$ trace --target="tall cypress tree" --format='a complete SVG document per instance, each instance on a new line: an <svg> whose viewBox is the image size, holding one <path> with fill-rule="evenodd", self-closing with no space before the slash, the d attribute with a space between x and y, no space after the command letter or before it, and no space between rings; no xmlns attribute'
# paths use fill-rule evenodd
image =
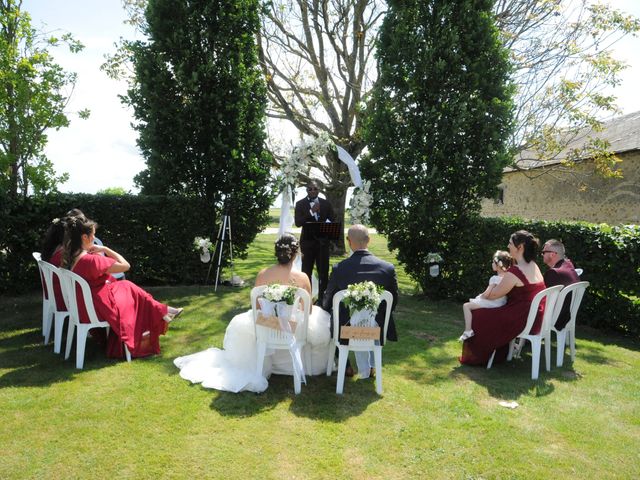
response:
<svg viewBox="0 0 640 480"><path fill-rule="evenodd" d="M388 236L390 247L398 249L398 258L421 284L425 293L435 296L456 294L448 289L455 284L461 244L474 241L462 235L469 220L478 214L482 198L493 194L501 179L503 169L511 160L506 144L512 125L512 89L509 84L510 67L506 50L502 46L492 13L493 0L391 0L381 29L377 54L379 77L367 107L365 137L370 153L363 166L364 176L371 180L375 200L371 222ZM443 274L435 280L428 275L428 252L438 252L444 257Z"/></svg>
<svg viewBox="0 0 640 480"><path fill-rule="evenodd" d="M270 158L265 148L265 131L266 87L258 64L255 37L259 24L258 0L213 1L209 0L149 0L146 12L148 41L130 43L136 80L124 101L133 107L139 136L138 143L146 160L147 168L135 177L144 194L184 194L201 196L218 206L226 196L235 218L238 233L247 230L255 233L264 225L271 199L268 190Z"/></svg>

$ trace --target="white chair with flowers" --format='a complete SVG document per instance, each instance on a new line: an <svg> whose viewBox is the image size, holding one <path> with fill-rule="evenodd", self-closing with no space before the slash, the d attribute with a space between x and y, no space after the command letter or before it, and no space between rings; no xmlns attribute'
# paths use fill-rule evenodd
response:
<svg viewBox="0 0 640 480"><path fill-rule="evenodd" d="M306 383L305 374L305 364L310 365L310 353L307 347L307 334L311 304L310 296L306 290L297 287L275 284L254 287L251 292L251 301L257 348L257 357L256 372L262 376L265 355L267 354L267 349L288 350L291 355L293 366L294 390L296 394L300 394L302 382ZM303 353L305 358L303 363Z"/></svg>
<svg viewBox="0 0 640 480"><path fill-rule="evenodd" d="M368 355L373 352L376 371L376 392L382 395L382 346L379 339L387 337L387 331L393 303L393 297L391 293L383 289L370 281L350 285L346 290L338 291L333 298L333 341L330 343L326 375L332 375L335 351L337 347L339 354L336 393L342 395L344 385L346 364L350 350L358 354ZM384 323L382 327L382 337L380 333L380 328L375 319L380 302L385 302L384 313ZM348 308L350 318L346 325L340 325L340 306L341 302ZM341 338L348 342L344 345L339 342Z"/></svg>

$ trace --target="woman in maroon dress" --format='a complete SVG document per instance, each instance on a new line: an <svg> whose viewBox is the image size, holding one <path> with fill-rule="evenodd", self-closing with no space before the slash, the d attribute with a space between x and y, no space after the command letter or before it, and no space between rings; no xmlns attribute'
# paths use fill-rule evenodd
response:
<svg viewBox="0 0 640 480"><path fill-rule="evenodd" d="M182 309L173 308L156 301L152 296L128 280L116 281L111 274L129 271L130 264L118 253L105 246L94 245L96 223L88 219L80 217L69 217L66 222L63 249L63 268L67 268L84 278L90 286L94 305L99 319L108 322L111 327L107 348L107 356L121 359L124 353L122 343L126 344L133 357L139 357L160 353L159 336L165 333L170 322L181 313ZM89 322L81 295L78 295L80 320L83 324Z"/></svg>
<svg viewBox="0 0 640 480"><path fill-rule="evenodd" d="M534 260L539 243L533 235L522 229L512 234L507 248L515 263L505 274L502 280L485 298L494 299L506 295L507 303L503 307L473 310L472 327L475 335L464 341L462 355L459 359L461 363L469 365L486 365L493 351L497 349L494 362L503 361L507 356L509 344L525 327L531 303L536 294L545 288L542 274ZM531 332L535 333L539 331L542 319L543 307L542 303Z"/></svg>

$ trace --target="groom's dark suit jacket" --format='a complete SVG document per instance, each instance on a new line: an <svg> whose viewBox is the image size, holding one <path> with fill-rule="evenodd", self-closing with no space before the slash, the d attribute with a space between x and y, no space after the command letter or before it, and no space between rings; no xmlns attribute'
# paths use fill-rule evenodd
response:
<svg viewBox="0 0 640 480"><path fill-rule="evenodd" d="M553 267L548 269L544 275L544 280L546 287L561 285L566 286L581 281L571 261L565 258L557 262ZM566 297L558 318L555 324L555 328L558 330L562 330L570 320L570 308L572 295L570 294Z"/></svg>
<svg viewBox="0 0 640 480"><path fill-rule="evenodd" d="M393 310L397 304L398 296L398 289L396 273L393 265L376 257L367 250L358 250L350 257L335 265L330 276L328 285L323 298L322 308L331 313L334 294L339 291L345 289L351 284L367 281L371 281L383 287L393 295ZM387 333L387 340L397 341L396 329L393 315L391 315ZM383 333L382 329L384 322L384 302L379 309L376 319L381 328L381 344L385 343L382 338ZM346 324L349 318L347 309L341 303L340 318L340 324ZM333 337L333 322L331 322L331 332ZM348 341L341 341L342 344Z"/></svg>

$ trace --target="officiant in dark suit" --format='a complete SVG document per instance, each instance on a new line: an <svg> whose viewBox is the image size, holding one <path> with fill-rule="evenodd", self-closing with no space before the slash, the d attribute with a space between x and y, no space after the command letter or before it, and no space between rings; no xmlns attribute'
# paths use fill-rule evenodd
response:
<svg viewBox="0 0 640 480"><path fill-rule="evenodd" d="M367 228L362 225L353 225L348 230L347 239L349 246L353 253L350 257L335 265L332 271L322 304L323 309L331 313L334 294L341 290L345 289L351 284L369 281L381 286L392 294L393 298L392 311L396 307L398 299L398 288L396 272L393 265L376 257L368 250L369 236ZM363 371L367 362L360 359L357 354L362 352L355 352L360 378L366 378L370 375L373 364L370 358L369 365L369 371ZM393 313L390 317L386 340L397 341L397 336ZM381 328L380 343L384 344L383 334L384 318L384 308L380 308L376 316L376 321ZM345 324L349 319L348 310L341 303L340 318L341 324ZM338 333L333 331L333 322L330 323L332 337ZM346 344L348 340L341 340L341 343Z"/></svg>
<svg viewBox="0 0 640 480"><path fill-rule="evenodd" d="M308 276L311 283L313 269L315 264L319 281L318 296L318 304L322 303L324 293L327 287L329 270L330 242L326 237L313 236L307 239L303 236L300 242L302 257L302 271ZM318 184L314 181L310 181L306 186L307 196L295 203L295 226L301 227L308 222L319 222L334 221L334 212L330 202L318 196L320 192Z"/></svg>
<svg viewBox="0 0 640 480"><path fill-rule="evenodd" d="M560 285L567 286L581 281L571 261L565 257L565 247L561 241L553 239L549 239L543 246L542 253L544 262L549 268L544 274L544 280L546 287ZM571 293L566 298L555 325L556 330L562 330L570 320Z"/></svg>

